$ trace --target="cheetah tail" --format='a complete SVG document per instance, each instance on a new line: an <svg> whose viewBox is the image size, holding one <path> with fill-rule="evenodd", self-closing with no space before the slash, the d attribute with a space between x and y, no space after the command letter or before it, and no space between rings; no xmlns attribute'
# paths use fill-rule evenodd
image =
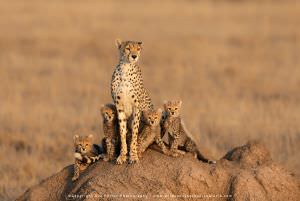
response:
<svg viewBox="0 0 300 201"><path fill-rule="evenodd" d="M96 156L90 157L91 163L93 163L99 160L104 158L104 154L100 154Z"/></svg>
<svg viewBox="0 0 300 201"><path fill-rule="evenodd" d="M202 161L206 163L212 164L216 164L216 161L214 160L210 160L206 158L201 154L199 150L197 150L196 154L197 152L197 159Z"/></svg>

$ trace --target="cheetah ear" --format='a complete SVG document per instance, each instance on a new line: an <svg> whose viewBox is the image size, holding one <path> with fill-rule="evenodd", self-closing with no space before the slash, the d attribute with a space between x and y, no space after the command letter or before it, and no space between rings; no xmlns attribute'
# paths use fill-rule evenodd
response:
<svg viewBox="0 0 300 201"><path fill-rule="evenodd" d="M163 102L163 107L165 111L167 108L167 101L165 99Z"/></svg>
<svg viewBox="0 0 300 201"><path fill-rule="evenodd" d="M103 103L100 108L100 112L103 113L105 106Z"/></svg>
<svg viewBox="0 0 300 201"><path fill-rule="evenodd" d="M162 114L162 110L163 109L159 108L157 109L157 113Z"/></svg>
<svg viewBox="0 0 300 201"><path fill-rule="evenodd" d="M182 105L182 101L180 99L178 102L179 106L181 106Z"/></svg>
<svg viewBox="0 0 300 201"><path fill-rule="evenodd" d="M163 104L164 109L167 109L167 104L168 106L169 101L165 100L164 99Z"/></svg>
<svg viewBox="0 0 300 201"><path fill-rule="evenodd" d="M93 139L93 134L91 134L89 135L88 136L89 139Z"/></svg>
<svg viewBox="0 0 300 201"><path fill-rule="evenodd" d="M115 43L118 49L122 48L121 47L122 42L121 39L117 39L116 38Z"/></svg>
<svg viewBox="0 0 300 201"><path fill-rule="evenodd" d="M73 138L74 142L76 142L79 137L79 135L74 135Z"/></svg>
<svg viewBox="0 0 300 201"><path fill-rule="evenodd" d="M143 110L142 114L143 112L143 118L144 116L147 120L148 112L147 110Z"/></svg>
<svg viewBox="0 0 300 201"><path fill-rule="evenodd" d="M144 43L140 42L137 42L139 46L140 44L140 46Z"/></svg>

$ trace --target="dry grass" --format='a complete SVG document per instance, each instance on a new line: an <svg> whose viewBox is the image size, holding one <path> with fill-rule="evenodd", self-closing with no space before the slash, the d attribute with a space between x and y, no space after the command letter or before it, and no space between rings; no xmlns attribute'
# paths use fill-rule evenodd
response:
<svg viewBox="0 0 300 201"><path fill-rule="evenodd" d="M299 153L297 149L300 145L300 29L300 7L294 1L160 1L130 1L123 4L115 2L94 0L84 1L67 1L55 0L46 2L29 0L24 2L10 1L1 4L0 33L0 156L0 200L12 200L26 189L72 162L72 137L75 132L95 133L98 141L102 137L99 110L100 105L111 101L109 88L112 71L117 61L117 52L113 42L116 37L141 40L145 43L141 62L145 83L150 92L156 106L161 106L163 100L181 98L183 102L183 116L187 125L202 147L217 159L232 147L244 143L250 139L262 139L270 149L274 159L299 174Z"/></svg>

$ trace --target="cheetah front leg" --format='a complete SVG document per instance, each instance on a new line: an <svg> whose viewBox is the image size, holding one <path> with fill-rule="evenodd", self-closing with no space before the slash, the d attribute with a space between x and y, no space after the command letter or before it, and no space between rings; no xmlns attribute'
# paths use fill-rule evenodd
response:
<svg viewBox="0 0 300 201"><path fill-rule="evenodd" d="M170 153L169 148L168 150L164 143L161 137L161 134L159 133L157 133L155 137L155 141L156 143L160 148L164 154L169 155L170 155Z"/></svg>
<svg viewBox="0 0 300 201"><path fill-rule="evenodd" d="M112 150L113 152L112 147L113 149L112 145L113 147L112 143L112 139L108 137L105 139L105 140L107 152L103 160L106 161L108 161L112 160Z"/></svg>
<svg viewBox="0 0 300 201"><path fill-rule="evenodd" d="M144 142L146 137L146 133L144 131L143 134L142 132L138 138L137 149L138 147L138 157L141 158L142 154L146 149L143 143Z"/></svg>
<svg viewBox="0 0 300 201"><path fill-rule="evenodd" d="M79 178L80 174L80 165L77 159L76 158L74 165L74 176L72 177L72 181L75 181Z"/></svg>
<svg viewBox="0 0 300 201"><path fill-rule="evenodd" d="M126 161L127 157L126 158L127 152L127 146L126 139L127 129L127 125L126 116L123 110L119 109L118 110L118 115L120 130L121 148L120 154L116 161L116 164L122 164Z"/></svg>
<svg viewBox="0 0 300 201"><path fill-rule="evenodd" d="M132 127L132 137L130 147L130 163L135 163L139 161L138 155L137 152L137 139L139 127L140 119L141 115L141 111L137 108L134 108L133 114Z"/></svg>
<svg viewBox="0 0 300 201"><path fill-rule="evenodd" d="M115 156L115 150L117 145L114 139L112 139L111 144L109 158L111 160L113 160Z"/></svg>
<svg viewBox="0 0 300 201"><path fill-rule="evenodd" d="M185 153L184 151L178 150L179 138L179 136L175 134L171 135L169 133L169 138L171 139L170 142L170 153L171 151L170 155L174 157L178 157L180 155L184 155Z"/></svg>

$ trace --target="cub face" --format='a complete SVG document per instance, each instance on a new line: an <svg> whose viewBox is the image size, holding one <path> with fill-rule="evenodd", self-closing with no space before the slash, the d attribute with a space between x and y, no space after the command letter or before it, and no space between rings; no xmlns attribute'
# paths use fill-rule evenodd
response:
<svg viewBox="0 0 300 201"><path fill-rule="evenodd" d="M93 136L92 134L88 136L83 136L75 135L74 138L74 144L75 152L78 153L84 154L88 153L93 150L93 146L92 139L93 141Z"/></svg>
<svg viewBox="0 0 300 201"><path fill-rule="evenodd" d="M117 115L115 106L112 104L106 104L108 105L103 105L100 110L101 112L102 117L104 120L104 121L108 122L112 122L116 119Z"/></svg>
<svg viewBox="0 0 300 201"><path fill-rule="evenodd" d="M152 126L159 126L160 124L162 114L162 110L160 108L154 111L143 111L143 113L144 119L146 124Z"/></svg>
<svg viewBox="0 0 300 201"><path fill-rule="evenodd" d="M130 63L135 63L138 61L142 47L141 48L142 42L128 41L123 41L123 42L119 39L116 40L116 45L119 50L121 62L122 61Z"/></svg>
<svg viewBox="0 0 300 201"><path fill-rule="evenodd" d="M177 117L180 115L180 111L182 103L182 101L166 101L164 104L164 108L167 113L168 116Z"/></svg>

